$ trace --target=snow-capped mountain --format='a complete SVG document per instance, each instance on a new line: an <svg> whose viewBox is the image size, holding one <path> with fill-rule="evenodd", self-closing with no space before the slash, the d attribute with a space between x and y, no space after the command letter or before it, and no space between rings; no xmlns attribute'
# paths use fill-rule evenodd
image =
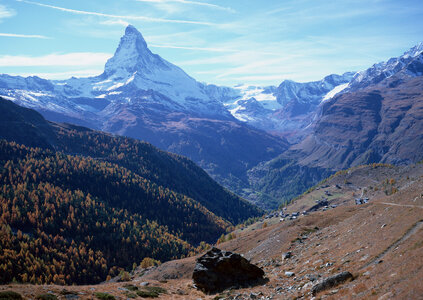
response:
<svg viewBox="0 0 423 300"><path fill-rule="evenodd" d="M309 115L316 112L318 105L323 101L332 97L348 84L353 77L354 73L348 72L342 75L333 74L326 77L319 81L301 83L288 80L283 81L278 87L274 86L261 87L257 86L238 85L233 88L219 87L212 85L206 85L205 90L211 98L221 101L232 115L239 120L260 129L288 136L301 130L309 125L314 117ZM295 136L293 140L298 140L299 136Z"/></svg>
<svg viewBox="0 0 423 300"><path fill-rule="evenodd" d="M104 80L94 83L93 90L103 93L97 97L106 97L111 93L124 93L130 90L134 89L146 91L153 91L160 96L164 96L173 109L179 110L181 105L184 111L188 110L202 113L207 115L212 114L225 114L225 111L218 101L212 101L203 90L201 84L187 74L181 69L158 56L150 51L140 32L136 30L133 26L129 25L126 29L125 34L121 39L120 43L113 57L107 61L104 72L99 78Z"/></svg>
<svg viewBox="0 0 423 300"><path fill-rule="evenodd" d="M397 79L423 75L422 43L418 45L400 57L391 59L387 62L377 64L365 71L340 75L330 75L318 81L303 83L285 80L278 86L265 87L241 85L233 87L222 87L198 82L176 66L150 51L142 35L132 26L128 26L113 56L107 62L103 73L98 76L86 78L71 78L67 80L47 80L36 77L26 77L0 75L0 95L20 105L38 110L49 120L72 123L148 141L160 148L190 157L213 176L219 182L242 195L246 190L254 194L254 188L248 178L248 170L275 157L286 150L289 146L285 139L274 135L287 137L292 144L298 142L311 132L321 115L322 107L335 101L340 95L356 91L395 74ZM398 83L391 81L392 86Z"/></svg>
<svg viewBox="0 0 423 300"><path fill-rule="evenodd" d="M239 84L233 88L227 87L221 87L213 85L204 85L204 89L210 97L219 101L222 102L225 107L236 119L258 128L268 131L275 129L275 122L271 118L271 114L282 107L278 102L275 95L276 87L272 86L265 87L253 86Z"/></svg>
<svg viewBox="0 0 423 300"><path fill-rule="evenodd" d="M18 76L0 75L0 95L20 105L38 110L47 120L72 123L148 141L162 149L190 157L221 183L235 191L241 191L248 186L246 173L248 169L283 152L287 147L287 141L251 127L233 117L226 107L221 95L225 91L231 98L237 93L235 89L216 87L213 95L213 88L197 81L188 75L183 70L150 51L142 35L132 26L128 26L112 58L107 61L104 71L101 75L87 78L71 78L67 80L46 80L36 77L23 78Z"/></svg>
<svg viewBox="0 0 423 300"><path fill-rule="evenodd" d="M302 116L314 116L310 126L296 133L296 137L303 135L303 139L294 144L278 157L255 167L248 172L250 185L254 187L258 195L266 195L265 202L270 197L289 200L297 194L304 192L307 186L313 185L337 171L359 165L377 163L404 164L414 163L421 160L423 156L423 71L421 43L402 57L391 59L385 63L379 63L368 69L355 75L352 82L337 86L325 96L314 112ZM301 115L297 115L297 124L301 124ZM311 121L304 117L304 124ZM355 84L361 80L362 85Z"/></svg>
<svg viewBox="0 0 423 300"><path fill-rule="evenodd" d="M334 74L327 76L321 80L312 82L300 83L289 80L286 80L281 83L277 89L276 93L278 101L282 106L286 106L290 102L295 101L302 104L309 103L320 103L323 99L327 98L328 94L336 88L344 84L349 82L353 78L354 74L353 72L348 72L341 75Z"/></svg>
<svg viewBox="0 0 423 300"><path fill-rule="evenodd" d="M83 78L73 78L66 80L54 81L44 80L37 77L30 77L26 78L3 75L0 76L0 94L13 99L18 104L42 110L64 113L73 118L83 114L83 120L92 117L91 113L97 113L110 104L120 104L137 105L140 101L147 105L157 104L173 111L189 111L198 115L211 115L223 117L231 116L219 101L212 100L203 90L203 85L188 75L180 68L168 62L150 51L142 35L133 26L129 25L126 30L113 57L108 60L103 74L95 77ZM148 99L148 104L143 100Z"/></svg>
<svg viewBox="0 0 423 300"><path fill-rule="evenodd" d="M267 87L240 85L233 87L222 87L198 82L187 74L183 70L150 51L145 40L137 29L129 24L113 57L107 61L103 74L88 78L74 78L58 81L50 81L35 77L26 78L0 75L0 93L19 104L43 111L51 118L59 114L59 121L66 114L67 121L80 123L100 129L109 130L115 125L108 121L104 122L106 116L115 116L122 108L136 110L145 109L189 113L196 116L211 116L218 119L229 119L233 118L265 131L294 136L293 141L300 139L303 134L296 136L314 120L319 104L341 93L358 90L403 70L405 76L414 76L422 73L422 58L423 42L412 48L400 57L376 64L367 70L356 73L348 72L341 75L332 74L318 81L302 83L289 80L283 81L278 87L272 86Z"/></svg>
<svg viewBox="0 0 423 300"><path fill-rule="evenodd" d="M320 106L323 102L343 93L356 91L377 83L396 74L402 74L398 78L421 76L423 72L423 43L419 43L399 57L375 64L371 67L361 72L347 72L341 75L334 74L327 76L321 80L317 81L301 83L290 80L285 80L277 87L273 86L263 87L239 85L232 89L213 86L206 86L208 95L213 95L214 99L220 100L234 117L255 127L287 136L293 143L299 140L308 133L307 128L315 119Z"/></svg>
<svg viewBox="0 0 423 300"><path fill-rule="evenodd" d="M355 91L366 87L370 85L379 83L383 80L401 72L401 75L405 77L414 77L423 75L423 41L406 52L401 56L396 58L392 58L385 62L380 62L365 70L355 74L345 91Z"/></svg>

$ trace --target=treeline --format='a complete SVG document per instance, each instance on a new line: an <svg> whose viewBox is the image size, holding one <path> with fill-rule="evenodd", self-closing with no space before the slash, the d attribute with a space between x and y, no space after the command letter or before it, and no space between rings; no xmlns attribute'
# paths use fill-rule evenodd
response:
<svg viewBox="0 0 423 300"><path fill-rule="evenodd" d="M5 117L0 120L0 283L6 283L11 281L41 283L80 284L97 283L117 274L124 269L128 270L142 262L145 258L163 261L186 256L206 247L206 242L215 242L217 238L238 223L261 214L260 210L222 187L213 180L200 168L187 158L161 151L150 144L129 138L116 136L78 126L48 122L34 110L23 108L0 97L0 109Z"/></svg>
<svg viewBox="0 0 423 300"><path fill-rule="evenodd" d="M235 224L242 222L252 216L257 216L263 214L260 210L243 199L225 189L216 182L202 169L190 160L182 156L162 151L148 143L129 138L111 135L77 126L66 124L56 124L53 128L56 134L57 140L55 148L65 152L78 154L118 164L157 184L196 200L213 213Z"/></svg>
<svg viewBox="0 0 423 300"><path fill-rule="evenodd" d="M212 241L224 231L229 224L203 207L196 201L163 188L118 165L85 157L72 156L39 148L30 148L1 140L0 145L0 181L1 185L0 200L1 247L0 252L0 282L5 283L14 279L21 282L42 283L83 284L96 283L106 279L107 275L115 275L119 268L130 268L134 263L140 263L144 257L151 257L158 260L167 260L183 256L194 250L193 246L201 241Z"/></svg>

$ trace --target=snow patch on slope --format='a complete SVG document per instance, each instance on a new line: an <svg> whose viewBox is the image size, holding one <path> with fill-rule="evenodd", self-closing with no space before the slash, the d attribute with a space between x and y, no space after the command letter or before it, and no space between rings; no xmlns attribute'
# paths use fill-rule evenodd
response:
<svg viewBox="0 0 423 300"><path fill-rule="evenodd" d="M1 95L0 93L0 97L1 97L7 100L14 101L15 101L15 98L14 97L10 97L5 95Z"/></svg>
<svg viewBox="0 0 423 300"><path fill-rule="evenodd" d="M391 58L387 61L381 62L375 64L371 67L363 71L358 72L351 81L347 89L348 91L360 89L370 85L379 83L383 80L401 72L401 70L404 76L411 77L420 76L420 72L417 70L409 69L408 66L414 63L414 64L418 63L422 61L423 47L423 43L420 43L407 51L400 57Z"/></svg>
<svg viewBox="0 0 423 300"><path fill-rule="evenodd" d="M343 90L348 87L349 83L346 83L339 85L335 87L330 91L326 94L322 100L322 102L328 100L332 98Z"/></svg>
<svg viewBox="0 0 423 300"><path fill-rule="evenodd" d="M107 88L106 91L109 91L114 90L125 85L125 83L118 82L120 83L117 83Z"/></svg>
<svg viewBox="0 0 423 300"><path fill-rule="evenodd" d="M248 100L252 98L261 103L265 109L274 110L282 108L282 106L277 102L277 98L272 92L270 87L263 87L244 85L238 85L233 88L240 94L240 98L236 102L239 100Z"/></svg>
<svg viewBox="0 0 423 300"><path fill-rule="evenodd" d="M229 111L232 115L234 117L239 120L243 122L247 122L251 120L252 118L247 115L248 114L242 113L242 108L238 106L238 107L231 109L229 109Z"/></svg>

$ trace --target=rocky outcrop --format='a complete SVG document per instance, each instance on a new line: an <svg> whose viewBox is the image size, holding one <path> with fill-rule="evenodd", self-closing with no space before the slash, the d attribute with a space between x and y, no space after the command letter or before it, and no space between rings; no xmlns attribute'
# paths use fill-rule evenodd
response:
<svg viewBox="0 0 423 300"><path fill-rule="evenodd" d="M345 271L340 273L333 276L327 278L315 285L313 287L311 291L313 295L315 295L320 292L331 288L343 283L348 280L353 279L353 275L349 272Z"/></svg>
<svg viewBox="0 0 423 300"><path fill-rule="evenodd" d="M284 260L288 259L292 257L292 253L289 251L282 254L282 260Z"/></svg>
<svg viewBox="0 0 423 300"><path fill-rule="evenodd" d="M364 164L376 163L407 164L419 161L422 157L423 139L421 134L423 127L421 120L423 112L423 76L409 79L393 76L378 84L356 92L349 92L322 103L320 117L313 123L313 132L299 144L293 146L284 155L293 158L297 158L300 165L311 167L320 167L325 169L338 170Z"/></svg>
<svg viewBox="0 0 423 300"><path fill-rule="evenodd" d="M264 271L260 268L252 264L246 259L239 254L221 250L216 248L213 248L204 255L197 259L196 265L193 274L193 279L196 287L206 293L211 294L220 292L231 287L239 288L264 283L266 282L264 278Z"/></svg>

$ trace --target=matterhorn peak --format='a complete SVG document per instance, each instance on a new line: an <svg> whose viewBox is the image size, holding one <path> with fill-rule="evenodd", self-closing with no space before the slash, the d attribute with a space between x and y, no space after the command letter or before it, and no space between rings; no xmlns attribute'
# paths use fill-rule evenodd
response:
<svg viewBox="0 0 423 300"><path fill-rule="evenodd" d="M128 25L125 30L125 34L127 34L125 35L133 33L137 34L141 34L133 25L129 24Z"/></svg>
<svg viewBox="0 0 423 300"><path fill-rule="evenodd" d="M121 39L121 40L120 44L125 43L129 43L133 42L139 45L136 46L138 46L143 48L147 48L147 45L141 33L132 25L128 25L125 30L125 34Z"/></svg>
<svg viewBox="0 0 423 300"><path fill-rule="evenodd" d="M125 77L134 73L151 73L152 68L163 67L163 61L159 57L155 55L148 49L147 44L142 35L134 26L128 25L125 30L125 34L121 37L119 45L113 57L107 61L105 68L105 74L108 76L115 75L121 77Z"/></svg>

